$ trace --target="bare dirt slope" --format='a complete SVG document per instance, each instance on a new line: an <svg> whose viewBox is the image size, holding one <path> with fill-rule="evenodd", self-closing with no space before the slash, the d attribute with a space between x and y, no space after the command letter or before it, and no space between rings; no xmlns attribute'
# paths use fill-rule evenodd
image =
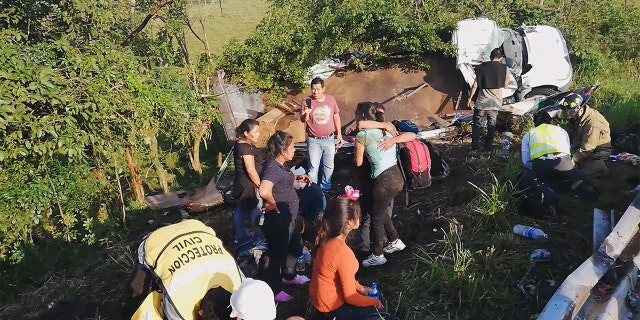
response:
<svg viewBox="0 0 640 320"><path fill-rule="evenodd" d="M422 61L404 58L393 61L387 65L380 65L360 71L349 70L337 72L325 81L326 93L335 96L339 106L343 125L352 120L357 103L365 101L382 102L386 108L385 116L390 120L395 119L406 119L426 127L435 122L432 115L440 115L452 113L458 97L458 93L463 89L464 82L455 68L455 63L453 59L438 56L434 56ZM300 93L287 98L300 103L310 92L308 88ZM432 67L426 71L420 70L419 63L427 64ZM423 83L427 83L426 87L418 89Z"/></svg>

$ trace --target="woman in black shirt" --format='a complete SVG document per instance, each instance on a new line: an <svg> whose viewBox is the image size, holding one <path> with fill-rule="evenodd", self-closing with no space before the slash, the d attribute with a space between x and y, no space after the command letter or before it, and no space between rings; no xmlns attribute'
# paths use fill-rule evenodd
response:
<svg viewBox="0 0 640 320"><path fill-rule="evenodd" d="M257 189L260 184L259 172L261 163L259 155L260 151L255 145L259 137L259 129L257 121L252 119L245 119L236 129L236 134L238 138L234 147L235 176L234 183L234 196L237 201L237 207L233 215L235 230L235 239L238 240L246 235L244 224L244 218L249 215L251 227L254 232L260 232L255 223L256 219L260 211L258 204Z"/></svg>

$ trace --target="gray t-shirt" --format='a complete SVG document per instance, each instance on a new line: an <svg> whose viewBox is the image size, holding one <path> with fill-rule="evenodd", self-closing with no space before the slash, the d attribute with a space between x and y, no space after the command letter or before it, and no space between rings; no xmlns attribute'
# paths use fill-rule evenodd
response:
<svg viewBox="0 0 640 320"><path fill-rule="evenodd" d="M475 104L475 108L482 110L500 110L502 103L502 89L481 89L478 93L477 99Z"/></svg>

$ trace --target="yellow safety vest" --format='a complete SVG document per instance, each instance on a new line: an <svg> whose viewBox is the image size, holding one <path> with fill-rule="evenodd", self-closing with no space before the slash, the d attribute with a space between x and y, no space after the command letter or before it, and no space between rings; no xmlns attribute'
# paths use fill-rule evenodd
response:
<svg viewBox="0 0 640 320"><path fill-rule="evenodd" d="M565 153L570 153L570 147L564 139L564 130L560 127L548 124L543 124L530 130L529 135L529 143L530 157L532 160L538 158L547 154L560 152Z"/></svg>
<svg viewBox="0 0 640 320"><path fill-rule="evenodd" d="M217 238L214 230L197 220L192 219L158 229L147 237L139 247L138 256L141 263L153 272L162 290L162 310L146 310L152 307L157 309L159 294L150 294L147 299L136 312L131 319L145 320L158 319L161 313L164 320L185 319L189 320L197 319L197 313L201 300L209 289L221 287L230 292L234 291L240 286L241 277L234 258L223 246L221 240Z"/></svg>

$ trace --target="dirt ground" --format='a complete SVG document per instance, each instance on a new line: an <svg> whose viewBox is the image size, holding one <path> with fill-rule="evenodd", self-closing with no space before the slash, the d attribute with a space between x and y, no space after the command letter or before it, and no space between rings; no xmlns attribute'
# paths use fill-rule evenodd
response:
<svg viewBox="0 0 640 320"><path fill-rule="evenodd" d="M411 192L409 205L405 207L403 193L396 198L393 220L401 238L408 245L406 250L389 255L387 264L371 268L361 268L356 276L361 283L368 284L387 275L410 269L416 251L442 238L456 212L465 208L479 193L470 183L482 185L486 177L481 173L488 168L498 176L506 167L506 161L495 154L481 159L468 158L469 136L455 131L445 139L433 141L450 164L451 174L447 179L435 182L430 188ZM435 56L430 63L432 67L428 72L416 71L415 62L400 61L391 65L358 73L351 71L338 72L326 81L327 93L336 96L341 109L341 117L344 124L351 120L355 106L359 101L383 101L387 109L387 119L409 119L425 127L433 123L432 115L443 115L466 110L454 110L463 84L458 72L454 69L452 60ZM540 311L567 274L590 255L591 223L593 206L606 210L615 209L619 216L629 204L632 197L629 191L640 182L640 173L637 168L619 162L610 164L612 176L597 182L603 191L601 199L596 204L588 205L570 197L562 198L558 217L536 222L554 236L543 245L551 250L554 257L552 263L535 271L530 280L538 284L552 279L556 285L540 285L537 300L528 301L521 297L515 288L515 282L509 285L514 288L514 303L523 308L523 320ZM77 287L75 295L58 293L42 294L43 287L50 291L58 278L53 277L34 292L24 294L15 303L0 306L0 319L28 319L52 306L38 320L83 318L92 319L119 319L116 315L123 297L112 292L123 292L127 269L114 264L115 259L105 256L105 263L111 263L114 269L95 268L82 275L83 279L90 278L94 281ZM233 249L231 212L234 206L225 203L196 217L214 228L229 249ZM278 305L278 320L295 314L310 320L317 319L309 306L307 286L286 286L285 290L295 296L294 301ZM334 188L338 191L348 184L358 187L360 183L353 177L352 148L343 148L337 155L334 176ZM132 229L131 240L145 230L150 230L163 221L159 212L153 225L142 219L138 228ZM85 310L70 311L63 306L58 313L56 302L78 300ZM384 299L393 300L399 289L389 284L380 288ZM308 92L301 92L288 97L294 101L300 101ZM516 216L510 222L515 224L527 219ZM520 157L517 153L519 146L513 145L513 157ZM68 279L63 279L62 285L75 285ZM108 295L101 291L106 287L112 291ZM414 92L424 82L429 85ZM357 231L351 235L357 240ZM305 275L311 276L308 267ZM459 100L466 101L464 94ZM412 93L411 97L402 97Z"/></svg>

